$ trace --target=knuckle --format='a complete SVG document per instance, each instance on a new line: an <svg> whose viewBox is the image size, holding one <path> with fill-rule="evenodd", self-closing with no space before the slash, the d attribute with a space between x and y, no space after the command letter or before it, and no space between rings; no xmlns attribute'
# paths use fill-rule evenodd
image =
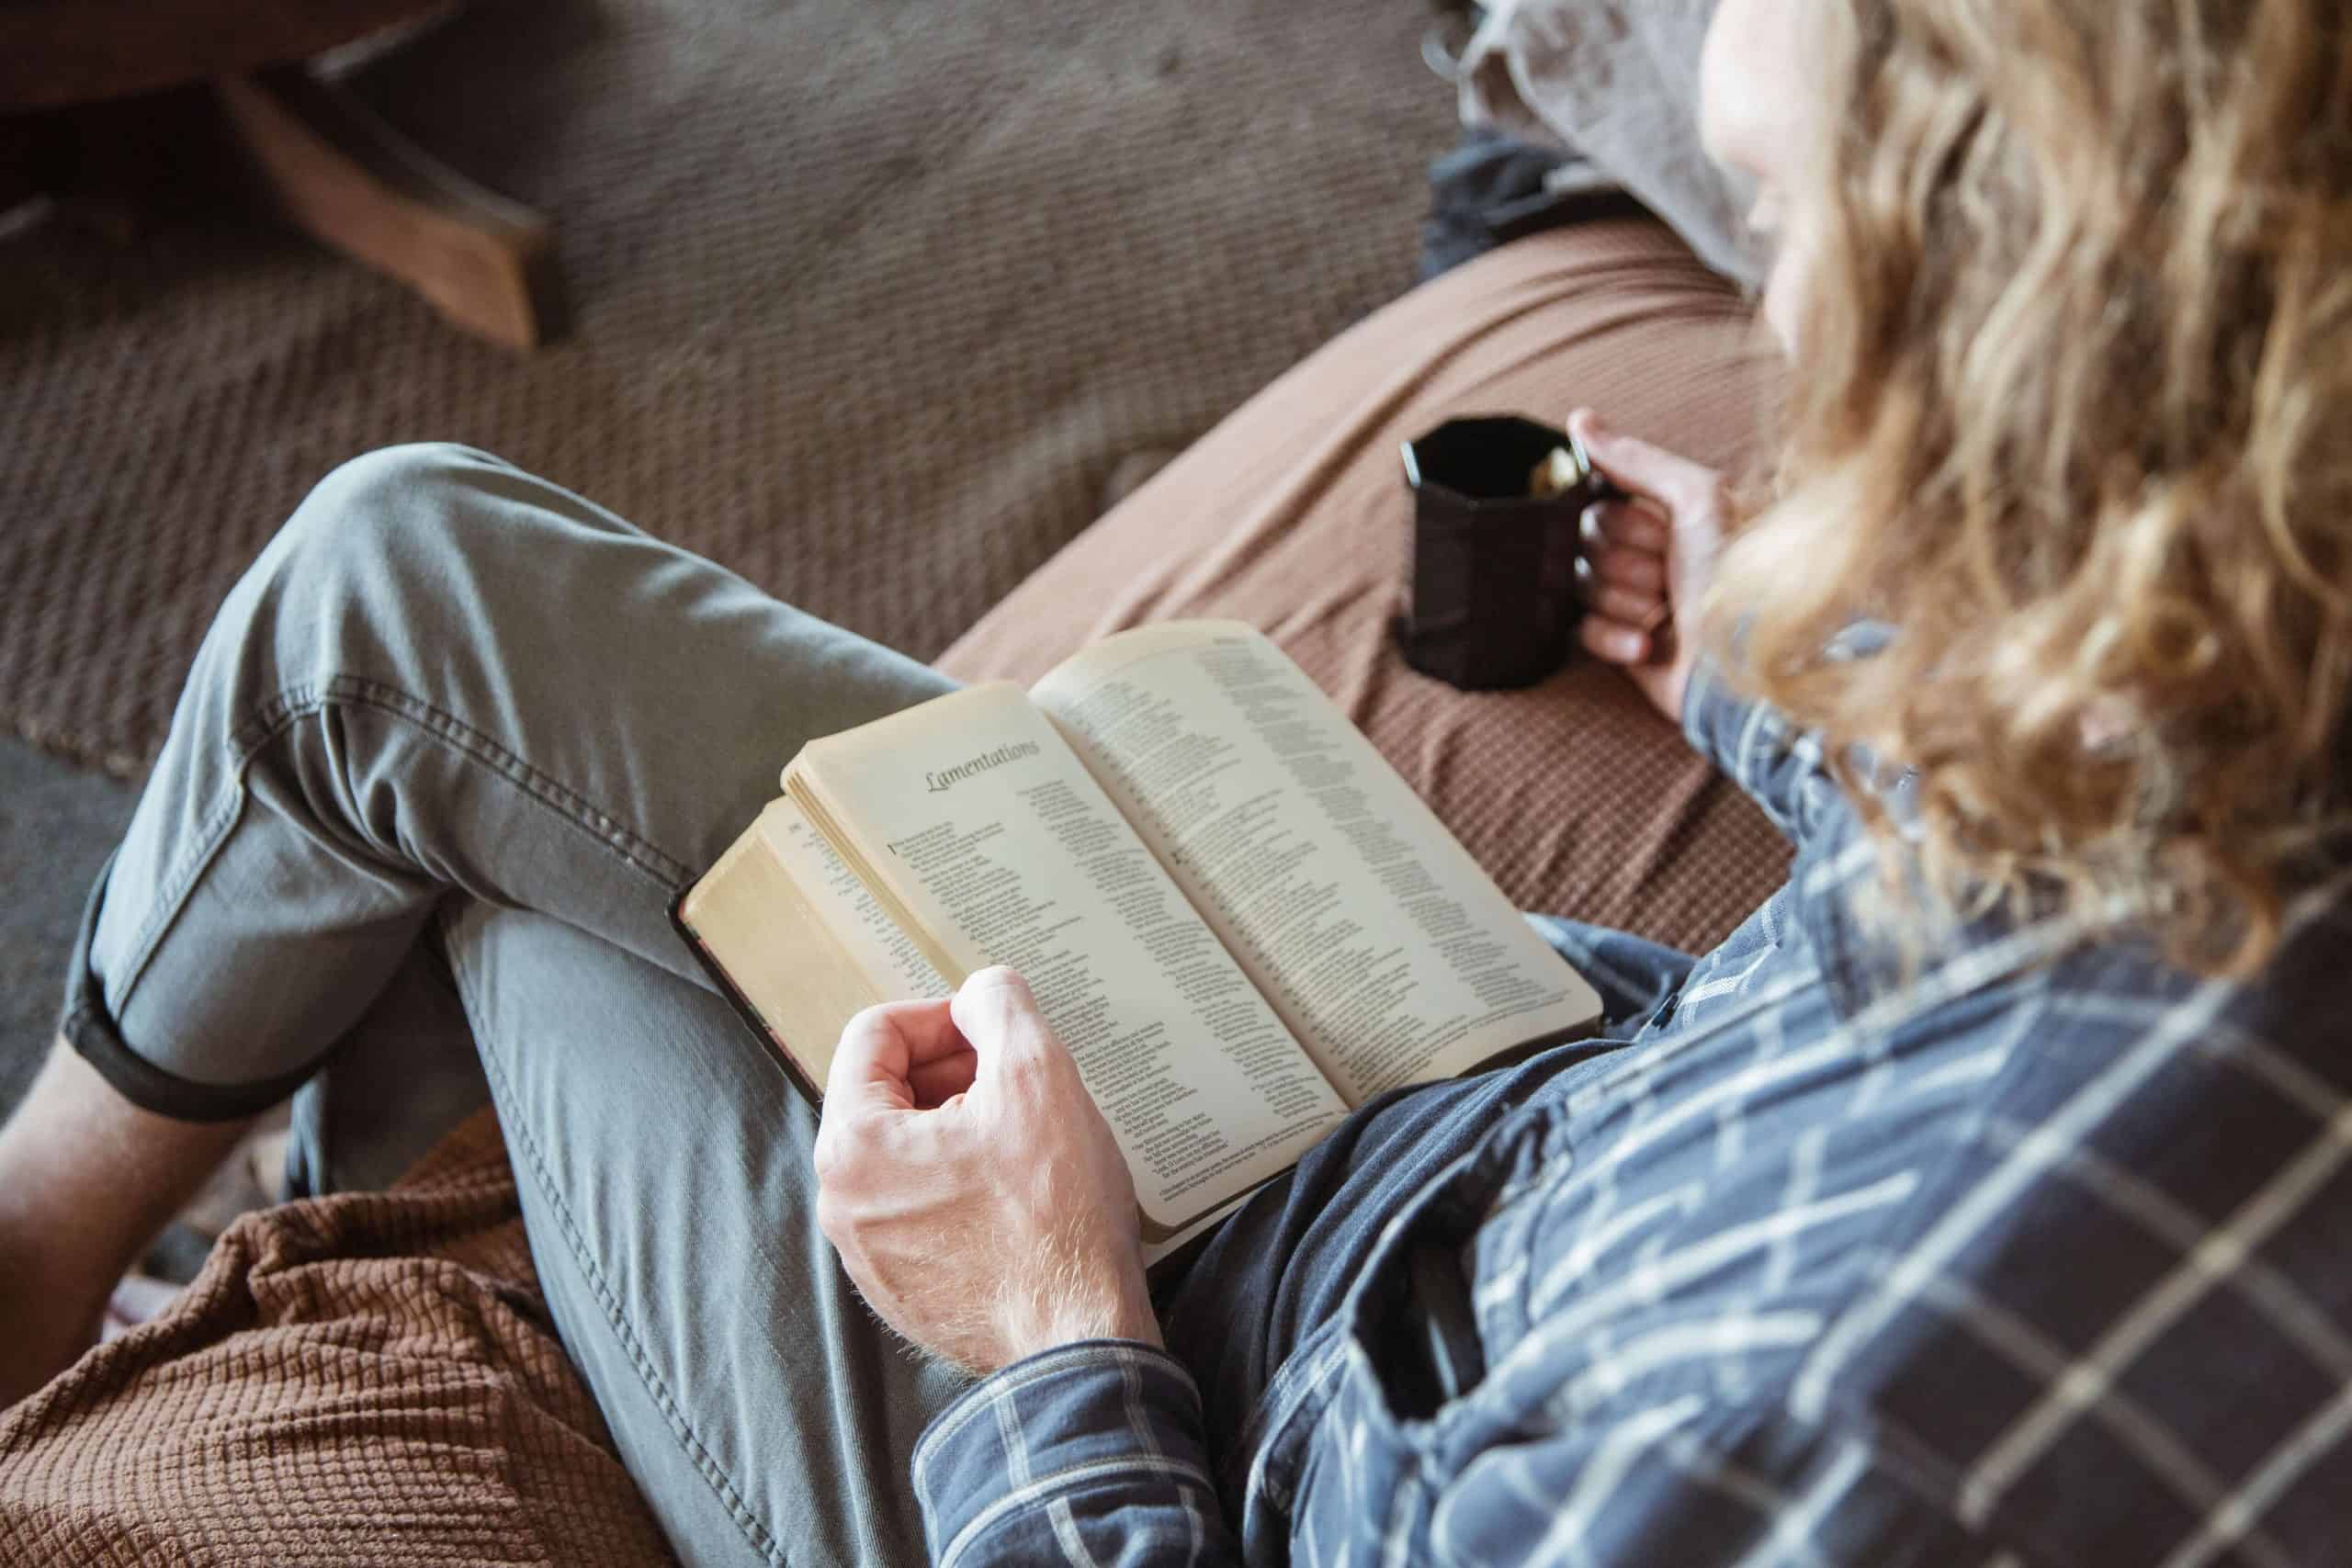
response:
<svg viewBox="0 0 2352 1568"><path fill-rule="evenodd" d="M853 1015L842 1029L842 1039L846 1041L872 1034L885 1027L887 1020L887 1004L870 1004Z"/></svg>
<svg viewBox="0 0 2352 1568"><path fill-rule="evenodd" d="M1008 1053L1001 1062L1001 1077L1008 1088L1031 1095L1041 1092L1051 1081L1051 1062L1043 1051L1029 1049Z"/></svg>
<svg viewBox="0 0 2352 1568"><path fill-rule="evenodd" d="M865 1158L870 1141L868 1130L845 1112L833 1119L821 1122L811 1159L821 1182L837 1182L852 1175Z"/></svg>
<svg viewBox="0 0 2352 1568"><path fill-rule="evenodd" d="M1024 978L1015 969L999 964L978 970L965 981L966 987L982 995L995 994L1001 997L1006 1004L1017 1009L1025 1009L1031 1005L1030 993Z"/></svg>

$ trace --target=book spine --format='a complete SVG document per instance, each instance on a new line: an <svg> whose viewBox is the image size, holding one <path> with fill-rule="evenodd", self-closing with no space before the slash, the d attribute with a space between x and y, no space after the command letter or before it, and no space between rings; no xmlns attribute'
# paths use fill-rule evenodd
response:
<svg viewBox="0 0 2352 1568"><path fill-rule="evenodd" d="M695 960L742 1021L780 1065L792 1086L811 1106L821 1110L822 1091L800 1066L784 1042L780 1040L684 919L683 904L695 884L690 882L668 905L670 922Z"/></svg>

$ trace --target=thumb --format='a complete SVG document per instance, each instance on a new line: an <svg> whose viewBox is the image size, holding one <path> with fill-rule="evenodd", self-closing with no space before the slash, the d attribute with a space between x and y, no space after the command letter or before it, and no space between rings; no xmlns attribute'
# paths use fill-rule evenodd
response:
<svg viewBox="0 0 2352 1568"><path fill-rule="evenodd" d="M1605 426L1591 410L1580 408L1570 414L1569 426L1602 475L1624 490L1662 505L1676 518L1711 505L1721 481L1714 470L1645 441Z"/></svg>
<svg viewBox="0 0 2352 1568"><path fill-rule="evenodd" d="M975 972L959 987L951 1002L951 1015L957 1029L972 1047L977 1058L976 1083L1002 1083L1008 1074L1032 1068L1060 1048L1023 976L1009 967L996 965Z"/></svg>

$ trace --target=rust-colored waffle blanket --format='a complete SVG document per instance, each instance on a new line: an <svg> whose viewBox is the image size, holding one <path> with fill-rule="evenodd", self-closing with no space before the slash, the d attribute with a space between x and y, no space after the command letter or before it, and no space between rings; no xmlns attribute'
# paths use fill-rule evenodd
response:
<svg viewBox="0 0 2352 1568"><path fill-rule="evenodd" d="M244 1216L223 1235L198 1279L162 1317L85 1357L72 1371L0 1418L0 1564L300 1564L384 1568L430 1564L657 1564L671 1562L654 1523L614 1454L600 1417L548 1324L524 1238L512 1174L489 1112L468 1121L392 1191L307 1201Z"/></svg>
<svg viewBox="0 0 2352 1568"><path fill-rule="evenodd" d="M1786 874L1786 847L1747 800L1699 760L1615 671L1584 660L1532 690L1467 695L1406 668L1385 632L1406 570L1408 516L1398 446L1457 412L1516 412L1560 423L1581 401L1625 429L1733 471L1750 464L1773 364L1743 301L1658 223L1634 220L1587 224L1521 240L1446 276L1373 316L1274 383L1029 579L942 656L940 665L963 678L1031 680L1087 642L1150 619L1237 617L1264 628L1344 707L1520 906L1617 926L1692 951L1713 944Z"/></svg>

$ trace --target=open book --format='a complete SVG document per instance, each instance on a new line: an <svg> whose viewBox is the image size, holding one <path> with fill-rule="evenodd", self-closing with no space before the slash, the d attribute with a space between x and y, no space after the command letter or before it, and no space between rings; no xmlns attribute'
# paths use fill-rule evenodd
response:
<svg viewBox="0 0 2352 1568"><path fill-rule="evenodd" d="M995 963L1018 968L1071 1054L1128 1159L1149 1241L1164 1241L1295 1162L1356 1103L1399 1085L1461 1074L1503 1056L1589 1032L1600 1012L1598 995L1528 927L1492 882L1342 713L1267 638L1239 623L1183 621L1119 634L1069 659L1026 692L1004 682L968 688L807 746L784 772L784 792L676 905L678 926L808 1094L820 1096L842 1028L858 1010L881 1001L946 995L970 973Z"/></svg>

